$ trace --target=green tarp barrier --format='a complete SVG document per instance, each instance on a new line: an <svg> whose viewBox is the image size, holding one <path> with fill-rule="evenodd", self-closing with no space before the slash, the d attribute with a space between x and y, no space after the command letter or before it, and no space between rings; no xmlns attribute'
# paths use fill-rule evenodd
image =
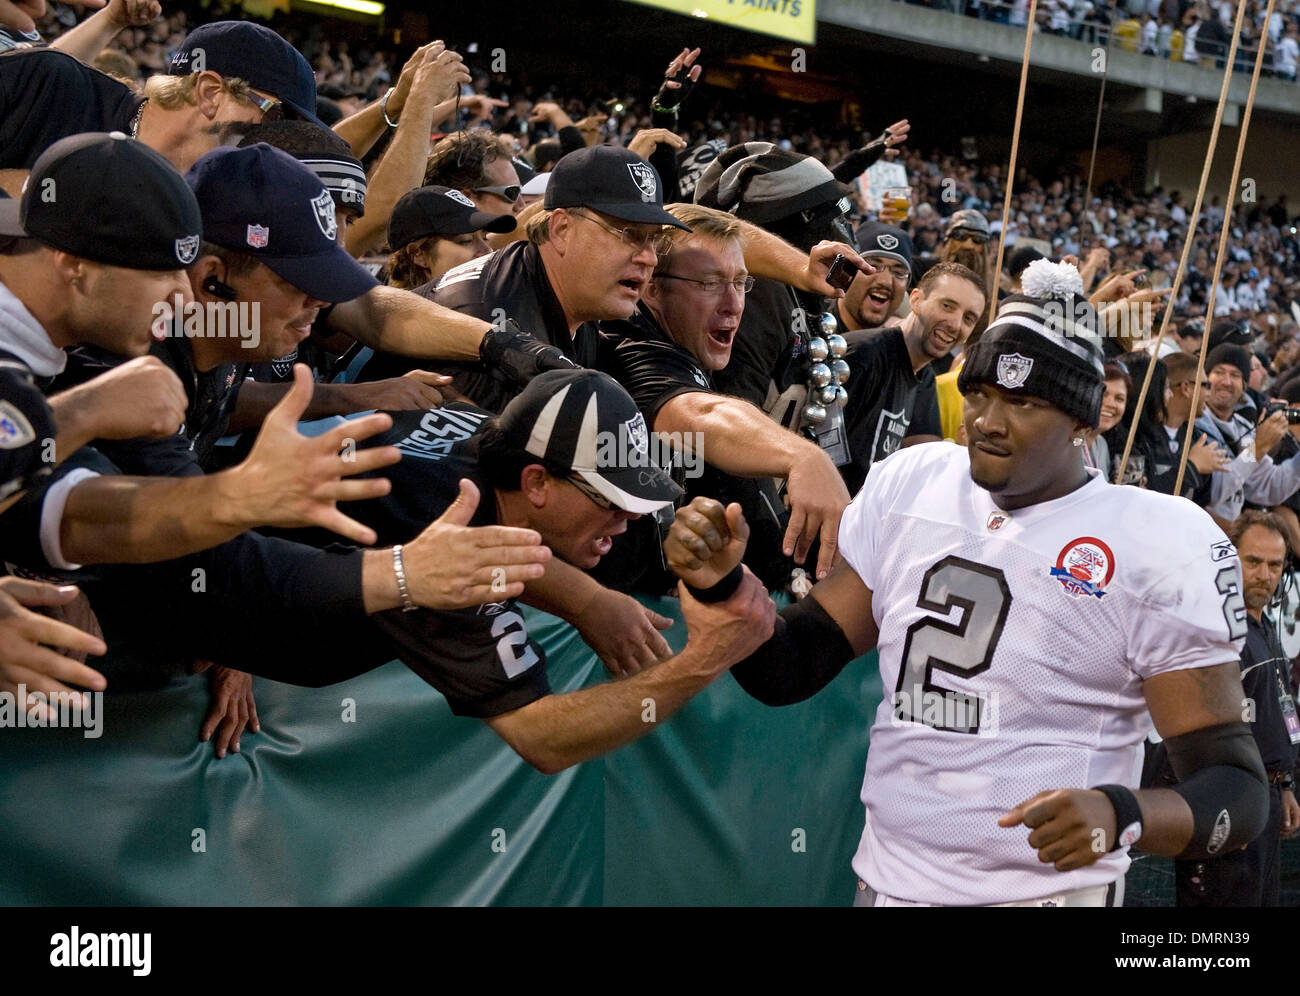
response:
<svg viewBox="0 0 1300 996"><path fill-rule="evenodd" d="M453 717L440 695L397 662L329 689L305 689L259 680L254 685L263 732L242 735L242 753L219 760L195 738L207 705L206 680L196 677L159 692L105 696L105 733L87 740L80 730L0 729L0 905L441 905L848 904L855 884L849 864L863 822L858 799L870 720L881 694L873 654L853 664L814 700L784 709L764 708L725 676L643 740L551 778L532 771L480 721ZM571 629L555 618L531 612L530 629L546 650L554 690L569 691L605 679L603 668ZM651 607L679 621L667 635L676 649L686 641L675 600L658 600Z"/></svg>

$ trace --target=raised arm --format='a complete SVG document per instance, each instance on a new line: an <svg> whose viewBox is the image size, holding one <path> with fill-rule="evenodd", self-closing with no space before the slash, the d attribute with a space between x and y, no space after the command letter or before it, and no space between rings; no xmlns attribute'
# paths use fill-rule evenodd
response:
<svg viewBox="0 0 1300 996"><path fill-rule="evenodd" d="M407 192L421 185L429 149L429 140L434 117L441 101L471 79L459 53L430 45L418 50L424 54L417 67L392 140L369 181L365 215L353 224L347 234L347 250L356 258L384 242L388 219L398 200Z"/></svg>
<svg viewBox="0 0 1300 996"><path fill-rule="evenodd" d="M70 30L60 35L49 47L60 50L89 66L125 27L145 26L162 15L161 4L156 0L109 0L108 4ZM101 0L73 0L74 5L93 8L101 6Z"/></svg>

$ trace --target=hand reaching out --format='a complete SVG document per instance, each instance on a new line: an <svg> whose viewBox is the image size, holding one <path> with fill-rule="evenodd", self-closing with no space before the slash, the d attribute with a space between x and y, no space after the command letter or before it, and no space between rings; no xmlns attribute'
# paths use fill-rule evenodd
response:
<svg viewBox="0 0 1300 996"><path fill-rule="evenodd" d="M674 149L680 151L686 147L686 141L670 130L665 128L652 128L639 130L628 144L628 149L643 159L648 160L655 150L658 144L668 144Z"/></svg>

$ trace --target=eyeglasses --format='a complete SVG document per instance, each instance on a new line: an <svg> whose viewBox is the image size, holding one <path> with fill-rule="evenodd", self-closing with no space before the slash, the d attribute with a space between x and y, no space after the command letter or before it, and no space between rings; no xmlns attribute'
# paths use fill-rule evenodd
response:
<svg viewBox="0 0 1300 996"><path fill-rule="evenodd" d="M697 285L705 296L711 297L720 296L726 287L730 287L740 294L748 294L753 288L755 284L755 279L752 275L728 281L716 279L712 280L703 280L665 273L656 273L653 279L672 279L684 281Z"/></svg>
<svg viewBox="0 0 1300 996"><path fill-rule="evenodd" d="M899 263L890 263L876 257L866 256L865 261L878 271L883 270L889 273L894 279L904 282L910 279L910 271L903 265Z"/></svg>
<svg viewBox="0 0 1300 996"><path fill-rule="evenodd" d="M521 185L517 184L490 186L475 188L471 188L473 192L493 194L512 204L516 202L519 198L521 193Z"/></svg>
<svg viewBox="0 0 1300 996"><path fill-rule="evenodd" d="M282 102L275 98L265 96L253 90L249 90L247 98L248 102L261 111L263 123L284 120L284 108Z"/></svg>
<svg viewBox="0 0 1300 996"><path fill-rule="evenodd" d="M593 488L590 484L580 477L574 475L565 479L599 507L607 511L615 510L616 506L605 497Z"/></svg>
<svg viewBox="0 0 1300 996"><path fill-rule="evenodd" d="M599 218L581 209L573 209L571 213L592 222L611 234L615 235L626 247L639 253L650 247L658 253L657 241L663 236L662 226L634 228L617 228L609 225Z"/></svg>

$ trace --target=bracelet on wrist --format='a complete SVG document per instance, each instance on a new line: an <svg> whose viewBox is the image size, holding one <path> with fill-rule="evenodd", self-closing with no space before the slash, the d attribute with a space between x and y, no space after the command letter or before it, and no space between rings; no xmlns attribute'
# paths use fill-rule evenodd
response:
<svg viewBox="0 0 1300 996"><path fill-rule="evenodd" d="M393 560L393 565L399 593L402 603L402 611L409 612L419 608L410 595L402 556L402 544L394 545L392 550Z"/></svg>
<svg viewBox="0 0 1300 996"><path fill-rule="evenodd" d="M744 574L742 566L738 564L731 572L715 584L707 588L701 589L689 584L685 583L686 588L697 601L711 603L724 601L731 597L742 582Z"/></svg>
<svg viewBox="0 0 1300 996"><path fill-rule="evenodd" d="M395 91L395 87L391 87L380 101L381 112L387 125L391 128L396 128L399 122L389 118L387 110L388 100ZM398 114L400 120L400 111Z"/></svg>

